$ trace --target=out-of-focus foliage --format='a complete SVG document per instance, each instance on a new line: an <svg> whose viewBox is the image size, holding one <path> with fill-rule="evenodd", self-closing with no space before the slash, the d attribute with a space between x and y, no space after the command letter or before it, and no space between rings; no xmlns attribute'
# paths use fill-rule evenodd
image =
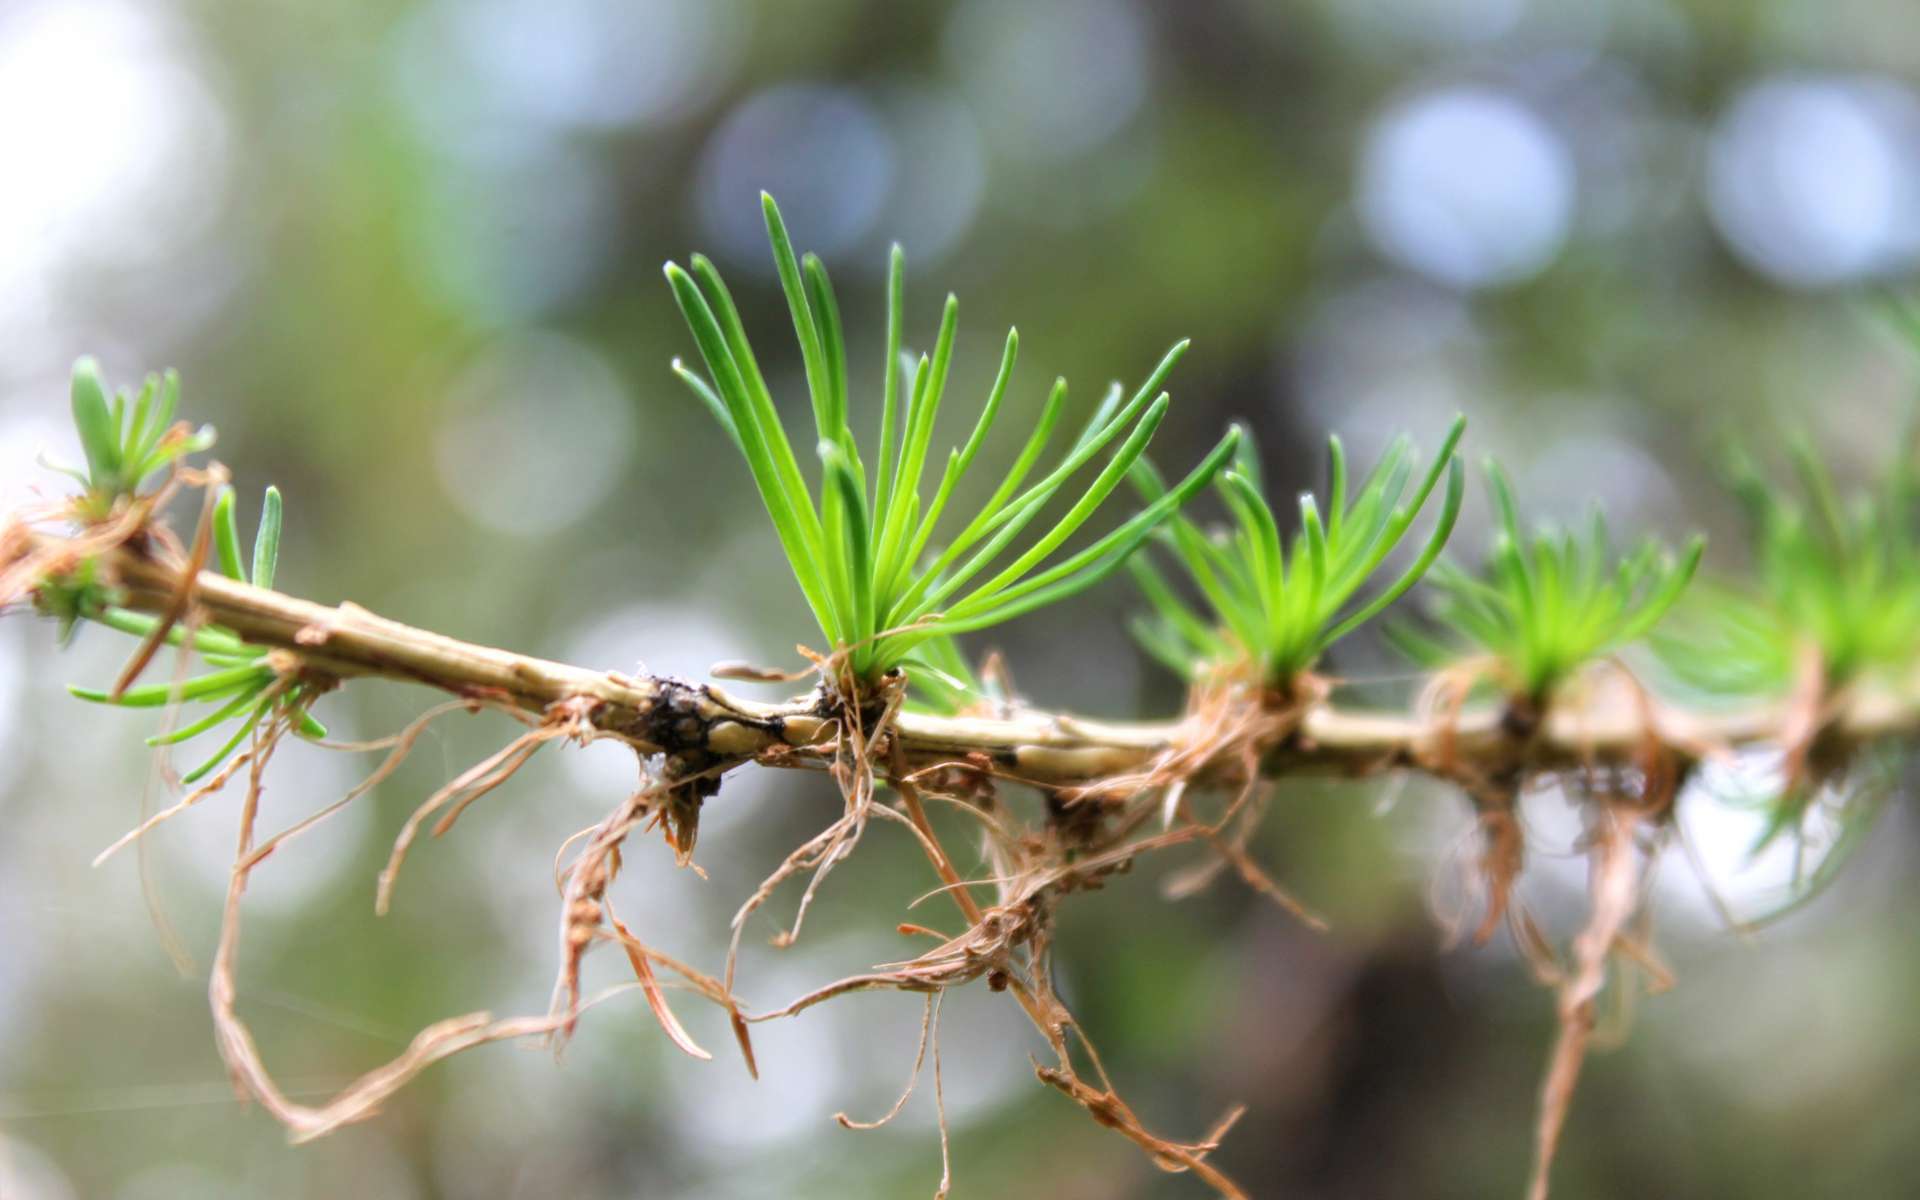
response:
<svg viewBox="0 0 1920 1200"><path fill-rule="evenodd" d="M72 418L85 460L85 469L55 466L81 484L83 491L77 502L83 515L105 516L118 500L133 495L143 482L171 463L212 446L215 437L210 426L195 432L173 425L179 399L179 379L175 372L148 376L137 395L118 391L110 402L95 361L84 357L73 368L70 392Z"/></svg>
<svg viewBox="0 0 1920 1200"><path fill-rule="evenodd" d="M1540 712L1556 690L1597 658L1645 637L1673 605L1694 575L1705 547L1703 537L1693 536L1677 555L1650 534L1625 556L1615 553L1604 514L1595 506L1582 532L1543 526L1530 536L1522 528L1512 488L1503 470L1489 460L1485 471L1500 521L1485 573L1479 577L1444 559L1430 574L1436 598L1430 606L1432 617L1452 634L1457 646L1424 635L1408 624L1392 627L1396 641L1415 659L1439 668L1476 655L1490 661L1489 673L1513 696Z"/></svg>
<svg viewBox="0 0 1920 1200"><path fill-rule="evenodd" d="M1899 683L1920 658L1920 546L1913 523L1920 506L1911 460L1915 440L1911 427L1897 437L1894 452L1877 480L1844 495L1812 443L1802 436L1789 444L1797 489L1773 482L1744 451L1732 453L1729 474L1753 526L1755 583L1746 587L1726 583L1712 588L1693 607L1684 629L1663 642L1664 658L1680 678L1709 691L1734 695L1777 694L1788 690L1813 654L1823 687L1841 687L1866 675Z"/></svg>

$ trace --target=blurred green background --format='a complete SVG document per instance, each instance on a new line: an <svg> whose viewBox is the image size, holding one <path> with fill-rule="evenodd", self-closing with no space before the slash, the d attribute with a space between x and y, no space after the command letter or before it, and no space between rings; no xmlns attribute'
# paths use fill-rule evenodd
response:
<svg viewBox="0 0 1920 1200"><path fill-rule="evenodd" d="M733 449L666 369L691 349L658 268L703 248L729 276L786 412L801 420L805 393L758 226L761 187L835 272L866 402L878 392L884 247L907 246L910 339L929 341L945 290L962 297L955 396L983 396L1009 323L1025 351L1008 411L1036 410L1054 373L1071 378L1078 411L1191 335L1155 456L1184 463L1239 417L1259 434L1275 494L1319 484L1322 437L1336 427L1364 457L1400 428L1429 439L1465 410L1472 452L1500 454L1536 511L1566 517L1599 496L1623 529L1709 530L1713 570L1739 568L1739 525L1711 470L1717 438L1789 422L1812 428L1848 479L1883 455L1916 370L1855 299L1920 259L1920 30L1910 0L1386 0L896 4L590 0L268 3L7 0L0 21L0 500L29 499L41 445L66 454L65 372L89 352L119 381L175 364L247 503L275 481L288 497L282 588L586 666L699 675L722 657L786 664L813 632ZM90 858L136 819L147 768L140 717L70 702L61 685L107 678L128 645L96 629L62 654L45 623L0 624L0 1194L15 1198L903 1196L931 1194L940 1168L928 1089L884 1132L851 1134L830 1116L884 1111L911 1064L918 998L860 996L760 1030L758 1084L726 1052L704 1065L675 1054L636 1000L598 1010L564 1058L493 1046L434 1069L372 1121L305 1148L231 1094L210 1036L202 974L177 975L149 924L131 855L90 870ZM1260 1197L1484 1196L1519 1192L1553 1009L1508 948L1445 950L1428 892L1451 881L1470 816L1450 793L1290 784L1259 843L1262 860L1335 926L1323 937L1230 883L1177 905L1159 899L1163 863L1065 907L1060 982L1127 1096L1162 1133L1194 1137L1235 1101L1251 1107L1218 1159ZM1920 1168L1916 827L1900 803L1834 892L1753 941L1727 935L1680 855L1665 861L1654 903L1679 988L1640 1007L1625 1047L1589 1063L1557 1173L1557 1196L1910 1196ZM373 876L407 811L506 734L497 719L458 717L371 798L257 875L242 965L243 1006L287 1089L317 1101L445 1015L544 1010L554 950L553 850L619 800L635 771L613 747L551 752L410 863L391 917L372 917ZM1037 1040L1002 999L973 988L947 1002L942 1059L961 1196L1198 1196L1031 1078ZM637 844L616 896L644 938L717 967L734 905L840 802L821 778L741 773L708 808L700 880ZM794 896L749 930L742 992L762 1008L909 949L891 928L930 877L898 830L879 826L825 889L798 947L770 949ZM1004 649L1032 702L1118 717L1176 712L1180 695L1121 632L1135 601L1121 582L969 645ZM235 830L227 796L156 834L151 875L204 973ZM1720 888L1748 913L1778 899L1788 863L1744 860L1756 819L1690 796L1682 813ZM1584 879L1573 816L1551 795L1537 800L1529 901L1561 932L1578 920ZM269 778L265 819L277 828L342 792L371 763L290 746ZM391 733L432 697L368 684L321 704L337 735ZM1360 637L1332 665L1391 699L1402 666ZM728 1045L714 1013L680 1004L700 1040ZM1478 544L1476 493L1458 543Z"/></svg>

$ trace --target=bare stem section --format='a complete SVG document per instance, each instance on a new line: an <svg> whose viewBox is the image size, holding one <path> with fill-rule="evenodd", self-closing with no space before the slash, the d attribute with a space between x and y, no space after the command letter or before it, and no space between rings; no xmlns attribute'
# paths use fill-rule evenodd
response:
<svg viewBox="0 0 1920 1200"><path fill-rule="evenodd" d="M768 765L819 765L832 760L839 727L829 706L813 695L781 703L752 702L707 684L574 666L469 643L383 618L351 603L326 606L202 571L191 582L191 597L202 621L231 629L247 641L288 651L307 669L342 679L372 675L426 684L460 697L544 713L555 703L588 704L591 724L645 752L681 757L690 771L755 758ZM1583 705L1557 705L1539 730L1517 739L1494 710L1401 713L1357 710L1320 699L1289 720L1290 733L1262 750L1263 773L1371 774L1395 768L1422 769L1455 781L1515 770L1632 762L1654 740L1671 760L1685 765L1745 742L1791 743L1796 706L1789 702L1704 713L1650 705L1640 696L1596 691ZM1199 781L1240 771L1245 744L1217 737L1202 713L1173 722L1113 723L1033 710L1002 717L945 717L905 711L892 716L886 750L907 769L965 765L995 776L1045 787L1093 786L1152 771L1154 764L1180 755L1183 778ZM185 593L185 563L172 563L125 545L99 552L103 574L118 581L130 609L171 614ZM1920 727L1920 696L1865 692L1853 695L1827 726L1828 738L1864 743ZM6 549L19 560L62 561L60 536L32 533ZM1195 746L1220 751L1194 762Z"/></svg>

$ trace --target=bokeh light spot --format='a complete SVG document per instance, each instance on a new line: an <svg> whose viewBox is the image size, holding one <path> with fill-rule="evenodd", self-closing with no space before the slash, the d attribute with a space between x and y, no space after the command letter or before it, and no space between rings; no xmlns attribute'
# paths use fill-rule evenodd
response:
<svg viewBox="0 0 1920 1200"><path fill-rule="evenodd" d="M610 265L621 222L618 195L606 169L596 157L559 142L531 142L450 162L439 172L416 217L416 236L409 242L426 283L449 304L483 325L507 325L550 311L585 292Z"/></svg>
<svg viewBox="0 0 1920 1200"><path fill-rule="evenodd" d="M542 126L554 131L643 127L672 121L712 94L731 73L740 49L744 22L739 6L719 0L443 0L420 11L401 30L395 83L410 113L430 136L470 142L500 133L502 124Z"/></svg>
<svg viewBox="0 0 1920 1200"><path fill-rule="evenodd" d="M75 1194L67 1177L49 1157L26 1141L0 1136L0 1194L11 1200L74 1200Z"/></svg>
<svg viewBox="0 0 1920 1200"><path fill-rule="evenodd" d="M1121 0L1058 0L1041 6L1013 0L972 0L955 10L944 39L943 52L1000 148L1017 158L1037 163L1081 156L1105 143L1126 127L1143 105L1150 90L1152 61L1145 19L1138 8Z"/></svg>
<svg viewBox="0 0 1920 1200"><path fill-rule="evenodd" d="M894 147L883 122L863 98L846 89L809 85L786 85L756 93L734 110L715 132L697 168L696 197L701 222L715 250L729 260L772 274L757 195L762 189L776 196L795 239L829 259L850 249L872 228L887 198L895 174Z"/></svg>
<svg viewBox="0 0 1920 1200"><path fill-rule="evenodd" d="M1424 93L1398 103L1381 116L1367 138L1360 175L1358 205L1365 229L1381 252L1401 264L1444 283L1463 289L1519 282L1541 271L1562 247L1573 217L1574 169L1563 141L1545 122L1517 99L1489 88L1463 87Z"/></svg>
<svg viewBox="0 0 1920 1200"><path fill-rule="evenodd" d="M1375 51L1380 45L1458 47L1483 45L1511 32L1528 10L1528 0L1327 0L1323 8L1355 49L1362 52Z"/></svg>
<svg viewBox="0 0 1920 1200"><path fill-rule="evenodd" d="M162 8L103 0L65 2L11 4L0 10L0 161L5 163L5 185L0 187L0 326L42 319L65 272L76 266L122 270L164 259L218 218L229 172L226 112L193 66Z"/></svg>
<svg viewBox="0 0 1920 1200"><path fill-rule="evenodd" d="M890 129L897 162L891 194L875 230L887 239L903 242L914 264L923 266L941 259L970 227L979 210L986 184L985 156L978 126L967 106L945 89L900 83L877 90L875 97Z"/></svg>
<svg viewBox="0 0 1920 1200"><path fill-rule="evenodd" d="M1920 248L1920 103L1909 88L1886 82L1833 78L1780 78L1756 84L1737 98L1715 129L1708 165L1707 198L1712 218L1736 254L1753 268L1781 282L1801 286L1832 285L1910 265Z"/></svg>

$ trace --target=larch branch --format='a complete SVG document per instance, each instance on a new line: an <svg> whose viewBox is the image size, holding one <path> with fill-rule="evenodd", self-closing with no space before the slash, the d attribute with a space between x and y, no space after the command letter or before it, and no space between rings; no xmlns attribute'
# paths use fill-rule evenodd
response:
<svg viewBox="0 0 1920 1200"><path fill-rule="evenodd" d="M817 752L830 745L837 729L831 712L816 694L773 704L745 699L708 684L571 665L466 642L384 618L351 603L328 606L201 571L193 582L193 603L206 621L231 629L248 642L289 652L303 668L338 678L383 677L425 684L459 696L508 702L537 713L580 697L592 702L592 724L653 753L701 752L712 761L777 759L789 751ZM1444 726L1414 713L1359 709L1324 701L1307 708L1292 733L1263 755L1266 773L1364 774L1395 768L1496 771L1519 765L1630 762L1656 744L1683 763L1737 744L1779 741L1792 714L1786 702L1701 711L1615 699L1558 706L1541 728L1522 738L1491 708L1467 709ZM1023 709L1001 716L944 716L904 711L892 726L901 762L912 768L942 763L989 765L996 773L1046 786L1089 785L1137 770L1207 732L1189 721L1115 722ZM118 582L126 607L164 614L179 600L183 567L129 545L101 553L103 575ZM1920 728L1920 698L1864 690L1848 700L1829 729L1832 736L1860 743ZM29 549L47 549L62 539L38 533L29 538Z"/></svg>

